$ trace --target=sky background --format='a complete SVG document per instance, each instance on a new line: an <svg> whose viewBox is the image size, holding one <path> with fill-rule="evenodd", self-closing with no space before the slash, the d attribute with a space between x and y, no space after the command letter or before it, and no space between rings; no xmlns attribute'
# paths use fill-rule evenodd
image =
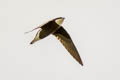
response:
<svg viewBox="0 0 120 80"><path fill-rule="evenodd" d="M0 80L120 80L120 0L0 0L0 34L1 38L0 43ZM59 41L55 37L51 35L40 41L39 41L32 45L28 44L32 41L37 31L37 30L32 32L28 34L24 34L24 32L31 30L36 27L42 24L51 19L55 18L58 17L65 17L65 20L63 24L64 28L66 29L71 36L73 41L77 48L83 61L84 65L83 67L76 61L75 61Z"/></svg>

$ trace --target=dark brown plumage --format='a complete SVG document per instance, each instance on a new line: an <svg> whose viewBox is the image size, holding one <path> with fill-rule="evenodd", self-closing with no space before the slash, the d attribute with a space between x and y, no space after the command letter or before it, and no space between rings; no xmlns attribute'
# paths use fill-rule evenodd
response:
<svg viewBox="0 0 120 80"><path fill-rule="evenodd" d="M64 46L73 57L82 65L83 65L82 61L76 48L71 38L64 28L62 27L61 27L52 35L55 35L58 39Z"/></svg>
<svg viewBox="0 0 120 80"><path fill-rule="evenodd" d="M70 36L67 32L61 25L64 20L64 18L62 17L58 17L60 18L56 18L50 21L43 25L32 30L32 31L36 29L40 29L37 33L35 37L30 44L32 44L37 41L46 37L51 34L52 34L57 37L59 41L60 41L67 50L73 57L74 58L82 65L83 65L83 63L75 46Z"/></svg>

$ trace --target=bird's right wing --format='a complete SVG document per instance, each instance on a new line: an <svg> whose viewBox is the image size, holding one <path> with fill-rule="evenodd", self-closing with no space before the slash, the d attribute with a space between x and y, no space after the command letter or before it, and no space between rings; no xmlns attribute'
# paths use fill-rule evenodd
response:
<svg viewBox="0 0 120 80"><path fill-rule="evenodd" d="M52 34L55 35L58 39L64 46L71 55L82 65L83 65L82 61L76 48L71 38L64 28L62 27L61 27L54 33Z"/></svg>

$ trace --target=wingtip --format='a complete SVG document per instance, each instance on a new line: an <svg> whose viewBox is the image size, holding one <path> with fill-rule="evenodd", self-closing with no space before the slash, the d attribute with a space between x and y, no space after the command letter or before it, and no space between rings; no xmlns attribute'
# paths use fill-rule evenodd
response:
<svg viewBox="0 0 120 80"><path fill-rule="evenodd" d="M85 65L83 63L80 57L79 60L77 60L80 65L83 66Z"/></svg>
<svg viewBox="0 0 120 80"><path fill-rule="evenodd" d="M84 66L82 63L81 66Z"/></svg>
<svg viewBox="0 0 120 80"><path fill-rule="evenodd" d="M80 62L78 63L82 66L84 66L82 62Z"/></svg>

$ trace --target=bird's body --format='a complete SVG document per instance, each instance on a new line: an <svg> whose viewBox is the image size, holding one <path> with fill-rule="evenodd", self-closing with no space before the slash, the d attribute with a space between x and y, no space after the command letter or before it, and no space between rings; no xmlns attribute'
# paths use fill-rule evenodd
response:
<svg viewBox="0 0 120 80"><path fill-rule="evenodd" d="M63 17L58 17L60 18L56 18L48 22L41 26L34 29L35 30L36 29L40 29L37 33L35 37L32 41L31 44L32 44L37 41L46 37L51 34L52 34L58 38L58 39L64 46L73 57L82 65L83 65L82 61L76 48L71 38L67 32L61 25L63 23L64 19Z"/></svg>

